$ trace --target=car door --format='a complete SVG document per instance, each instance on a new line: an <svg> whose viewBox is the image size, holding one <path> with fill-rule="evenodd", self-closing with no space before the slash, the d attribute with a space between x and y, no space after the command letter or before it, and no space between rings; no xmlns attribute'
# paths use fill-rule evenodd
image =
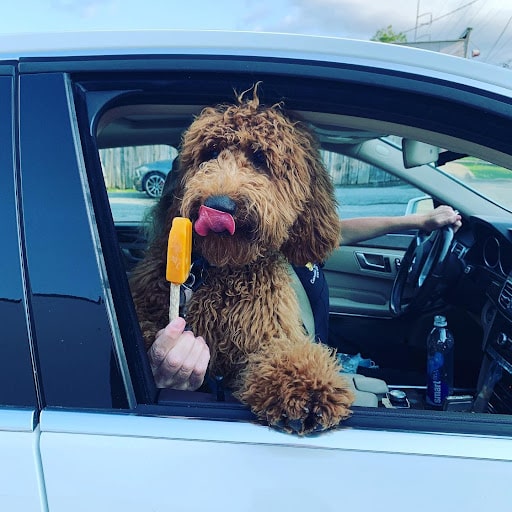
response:
<svg viewBox="0 0 512 512"><path fill-rule="evenodd" d="M388 510L431 510L431 500L418 500L432 480L436 482L449 474L450 485L435 485L435 500L450 508L494 508L510 499L509 472L512 455L509 420L487 428L474 416L456 416L434 411L426 413L359 409L340 429L317 436L299 437L284 434L259 423L245 406L228 401L220 402L212 394L156 391L143 349L106 191L95 136L95 122L108 102L119 94L125 107L135 87L153 105L174 90L183 104L196 94L206 94L205 79L212 89L232 92L227 84L252 81L267 59L243 61L237 52L236 60L162 57L151 70L151 58L100 59L99 68L83 59L65 63L25 62L20 97L20 136L27 267L33 301L33 317L45 400L40 417L40 450L49 510L214 510L311 509L338 510L341 506L372 510L376 506ZM294 97L302 83L294 60L290 74L281 76L283 65L278 62L274 86ZM57 71L68 63L74 71L72 75ZM50 122L53 129L41 130L41 118ZM493 492L473 492L469 489L489 489Z"/></svg>
<svg viewBox="0 0 512 512"><path fill-rule="evenodd" d="M413 500L418 511L432 510L430 500L418 500L432 476L448 472L451 484L436 487L435 499L442 501L445 508L462 507L466 510L478 510L482 507L498 507L512 497L508 484L512 459L509 439L472 437L470 453L466 437L359 429L346 429L309 438L299 438L248 422L215 421L170 417L162 409L161 417L144 414L109 414L63 411L43 411L41 449L51 511L123 510L128 511L152 510L221 511L233 509L247 511L293 509L304 511L320 506L325 511L338 511L341 505L371 511L377 506L374 497L378 495L378 509L408 512ZM468 489L479 485L483 474L494 490L471 494ZM400 493L388 492L400 482Z"/></svg>
<svg viewBox="0 0 512 512"><path fill-rule="evenodd" d="M396 234L392 233L380 237L355 244L342 244L331 255L324 265L324 272L329 285L330 309L332 315L355 315L378 318L391 318L390 299L393 283L404 254L412 238L412 234Z"/></svg>

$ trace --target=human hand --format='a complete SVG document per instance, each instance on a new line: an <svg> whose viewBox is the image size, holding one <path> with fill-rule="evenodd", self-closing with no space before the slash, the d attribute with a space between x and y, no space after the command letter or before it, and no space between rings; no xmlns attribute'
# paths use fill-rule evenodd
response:
<svg viewBox="0 0 512 512"><path fill-rule="evenodd" d="M455 210L449 206L445 205L442 205L423 215L424 219L422 229L426 231L433 231L447 225L451 225L455 233L461 226L462 224L461 218L462 219L461 215Z"/></svg>
<svg viewBox="0 0 512 512"><path fill-rule="evenodd" d="M193 391L199 388L202 384L208 367L210 356L209 348L202 337L197 337L190 331L185 331L186 321L180 317L171 322L163 329L158 332L155 340L148 351L149 362L158 388L168 388Z"/></svg>

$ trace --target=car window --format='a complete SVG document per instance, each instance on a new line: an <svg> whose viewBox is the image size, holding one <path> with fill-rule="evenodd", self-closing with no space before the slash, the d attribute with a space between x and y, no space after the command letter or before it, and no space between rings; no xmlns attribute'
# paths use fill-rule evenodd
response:
<svg viewBox="0 0 512 512"><path fill-rule="evenodd" d="M154 205L160 195L165 178L172 169L173 162L178 152L175 147L164 145L147 145L106 148L99 151L102 168L113 217L116 223L128 222L142 223L149 208ZM342 154L322 149L321 154L325 165L333 182L339 206L339 214L341 218L350 218L364 216L377 216L402 215L407 212L410 201L425 195L422 191L382 168Z"/></svg>
<svg viewBox="0 0 512 512"><path fill-rule="evenodd" d="M326 167L332 179L335 188L335 192L339 205L339 214L341 218L352 218L356 217L404 215L408 210L408 206L413 199L425 196L424 192L378 166L370 164L349 156L330 151L323 150L321 153Z"/></svg>
<svg viewBox="0 0 512 512"><path fill-rule="evenodd" d="M464 183L465 186L474 190L491 199L506 209L512 212L512 195L509 193L512 186L512 170L481 159L473 156L463 156L460 158L454 159L438 167L441 171Z"/></svg>
<svg viewBox="0 0 512 512"><path fill-rule="evenodd" d="M99 154L113 217L115 222L142 222L146 212L155 202L161 194L163 185L177 155L177 150L173 146L160 144L140 146L128 146L100 149Z"/></svg>
<svg viewBox="0 0 512 512"><path fill-rule="evenodd" d="M144 256L147 242L140 228L146 212L156 202L149 192L141 189L143 176L155 170L156 162L165 161L163 173L171 172L176 152L168 148L168 154L145 155L136 158L136 138L145 139L145 145L159 145L164 140L175 150L192 119L208 104L225 100L216 90L198 98L175 88L166 96L151 97L151 88L143 95L133 94L133 102L112 100L112 94L104 94L110 102L89 115L86 126L81 127L82 134L93 133L96 138L95 147L102 147L100 154L86 156L87 173L102 179L105 192L94 204L100 233L105 230L106 234L101 240L112 287L112 298L116 308L127 307L129 301L121 288L113 289L121 281L128 282L131 271ZM440 202L465 201L457 195L461 186L445 189L448 181L452 185L459 183L448 172L441 175L429 161L406 167L400 145L395 139L384 140L386 135L401 136L409 130L412 136L424 135L410 126L373 123L365 126L366 118L357 119L329 111L325 104L311 105L299 95L295 105L297 115L304 115L319 132L324 163L333 181L340 206L339 215L344 218L367 216L400 215ZM343 343L343 353L356 354L372 358L380 368L370 367L371 372L380 371L386 382L408 386L421 394L425 374L424 334L432 326L429 318L418 319L418 325L410 326L405 319L391 319L387 303L395 275L407 245L391 246L394 241L385 239L386 244L376 246L360 255L341 250L335 251L333 263L340 265L329 271L339 273L338 297L342 305L348 304L346 311L330 309L340 326L331 321L330 327ZM470 363L464 361L464 388L475 390L481 361L482 334L466 318L457 325L462 332L456 336L465 340L465 353L473 351ZM146 401L156 405L155 411L162 407L173 407L164 411L174 415L190 415L190 402L203 400L198 394L176 396L166 390ZM141 341L141 332L131 310L124 315L118 314L119 323L124 323L123 345L129 353L131 344ZM194 416L209 417L210 411L224 419L231 414L230 403L224 409L194 407ZM97 104L102 92L95 89L87 90L90 105ZM110 134L108 138L94 128L94 119L101 125L103 115L110 125L101 127ZM109 230L99 225L111 222L102 202L112 209L114 224ZM108 262L120 247L124 266ZM127 138L123 128L129 120L135 131ZM154 140L147 136L147 126L156 128ZM395 345L393 356L387 353L388 340ZM471 237L467 236L464 247L464 251L470 250ZM111 247L115 240L111 233L115 231L119 247ZM433 174L443 179L437 184L432 181ZM279 84L279 98L285 89L283 83ZM437 136L433 131L426 133L425 138ZM368 265L369 269L358 267L360 261ZM424 188L430 193L431 199L427 202ZM379 340L374 337L375 331L380 333ZM380 338L386 339L386 343L380 345ZM199 89L200 77L194 85ZM124 203L128 203L127 211L123 211ZM373 348L380 357L373 357ZM469 151L477 145L469 144ZM99 189L92 192L101 196ZM233 412L233 418L242 419ZM423 422L417 429L425 428Z"/></svg>

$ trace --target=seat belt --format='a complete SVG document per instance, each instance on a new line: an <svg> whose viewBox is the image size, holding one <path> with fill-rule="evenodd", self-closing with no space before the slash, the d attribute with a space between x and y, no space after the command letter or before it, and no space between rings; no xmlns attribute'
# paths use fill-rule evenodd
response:
<svg viewBox="0 0 512 512"><path fill-rule="evenodd" d="M383 380L362 375L350 373L346 373L345 376L355 395L354 406L373 407L378 407L380 398L388 392L387 384ZM291 280L292 286L296 294L300 309L303 324L308 334L315 339L315 329L314 318L310 302L305 290L300 280L290 264L288 270Z"/></svg>
<svg viewBox="0 0 512 512"><path fill-rule="evenodd" d="M308 334L313 338L315 337L315 329L314 318L309 299L301 282L291 265L288 265L288 272L291 279L291 283L297 297L301 314L303 324Z"/></svg>

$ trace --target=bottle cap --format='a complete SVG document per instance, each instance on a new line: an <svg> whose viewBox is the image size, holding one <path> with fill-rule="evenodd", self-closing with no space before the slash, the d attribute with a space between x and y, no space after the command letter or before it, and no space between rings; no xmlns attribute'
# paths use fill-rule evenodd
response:
<svg viewBox="0 0 512 512"><path fill-rule="evenodd" d="M397 405L402 406L407 403L407 396L405 392L401 390L393 389L395 390L390 390L388 393L388 397L391 403L392 404L396 406Z"/></svg>
<svg viewBox="0 0 512 512"><path fill-rule="evenodd" d="M434 318L434 326L437 327L445 327L447 326L447 322L445 317L441 315L436 315Z"/></svg>

